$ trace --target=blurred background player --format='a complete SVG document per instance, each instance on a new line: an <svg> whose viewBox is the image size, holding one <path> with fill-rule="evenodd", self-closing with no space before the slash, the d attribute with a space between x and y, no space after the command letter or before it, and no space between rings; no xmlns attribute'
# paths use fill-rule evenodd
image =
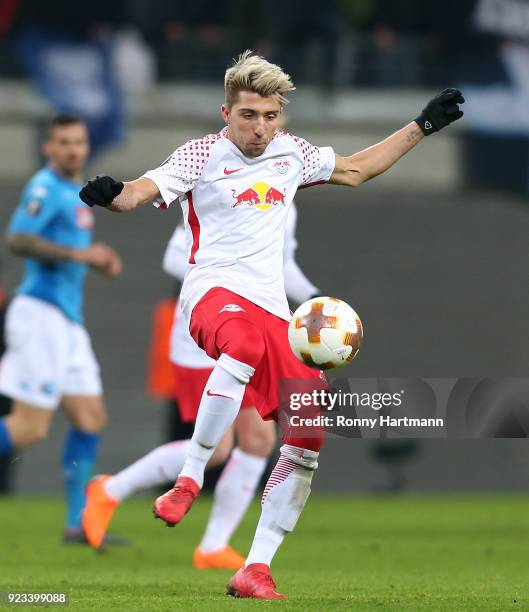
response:
<svg viewBox="0 0 529 612"><path fill-rule="evenodd" d="M93 212L77 197L90 147L86 125L75 115L62 114L51 119L43 146L43 153L48 162L28 183L9 225L7 241L11 252L25 258L25 272L16 296L9 307L6 319L6 352L2 359L0 371L0 392L12 399L11 413L0 420L0 456L44 439L47 435L55 409L61 405L72 424L64 443L63 458L67 506L64 540L69 543L85 542L81 526L81 513L85 502L84 489L91 475L96 457L100 432L106 421L99 367L93 352L89 336L83 325L83 289L85 274L89 267L111 279L121 273L121 260L112 248L103 244L92 244Z"/></svg>
<svg viewBox="0 0 529 612"><path fill-rule="evenodd" d="M225 434L208 463L208 469L223 464L231 456L215 486L213 506L205 533L193 556L193 565L199 569L216 568L239 569L246 560L227 544L243 517L256 491L276 441L275 424L271 421L263 421L254 406L249 388L233 427ZM190 439L162 445L114 476L102 476L90 483L87 492L87 505L83 518L84 529L89 542L95 546L100 546L113 513L118 504L137 491L175 480L183 466ZM177 303L171 338L170 358L174 366L176 403L183 423L194 424L201 398L216 362L196 345L189 332L189 322ZM293 301L301 303L318 294L318 288L308 280L295 261L297 212L293 204L288 214L284 248L284 273L287 296ZM165 272L182 281L187 269L187 246L184 225L176 228L166 250L163 265ZM234 433L237 440L237 447L233 449Z"/></svg>
<svg viewBox="0 0 529 612"><path fill-rule="evenodd" d="M0 495L10 492L11 488L12 466L12 458L11 453L0 455ZM0 360L5 350L4 327L5 322L6 302L3 287L3 276L0 271ZM11 401L8 397L0 394L0 417L9 414Z"/></svg>

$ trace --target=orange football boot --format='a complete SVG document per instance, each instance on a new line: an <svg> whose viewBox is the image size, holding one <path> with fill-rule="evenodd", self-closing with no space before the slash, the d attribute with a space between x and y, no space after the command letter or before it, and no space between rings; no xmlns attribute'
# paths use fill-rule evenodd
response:
<svg viewBox="0 0 529 612"><path fill-rule="evenodd" d="M89 544L93 547L99 548L102 544L109 524L116 508L119 502L108 495L105 491L103 485L111 476L107 475L103 475L94 478L88 485L86 491L86 505L83 512L82 523L84 533Z"/></svg>
<svg viewBox="0 0 529 612"><path fill-rule="evenodd" d="M237 597L244 598L275 599L286 599L286 595L277 592L275 583L270 573L270 569L268 565L260 563L255 563L243 568L242 568L232 577L227 586L227 594Z"/></svg>
<svg viewBox="0 0 529 612"><path fill-rule="evenodd" d="M242 568L245 562L245 558L232 548L229 545L219 550L211 552L203 552L200 548L196 548L193 555L193 566L198 569L231 569L236 570Z"/></svg>

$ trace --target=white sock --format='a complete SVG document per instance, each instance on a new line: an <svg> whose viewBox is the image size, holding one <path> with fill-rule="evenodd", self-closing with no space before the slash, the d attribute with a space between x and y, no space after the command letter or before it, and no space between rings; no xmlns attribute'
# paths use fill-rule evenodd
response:
<svg viewBox="0 0 529 612"><path fill-rule="evenodd" d="M205 532L200 544L200 549L206 552L220 550L226 547L233 533L239 524L254 496L262 475L267 465L267 459L246 453L235 447L215 487L213 506Z"/></svg>
<svg viewBox="0 0 529 612"><path fill-rule="evenodd" d="M201 400L194 431L183 468L180 475L192 478L202 488L205 467L222 437L234 421L240 409L246 386L255 369L222 353L212 372L205 387Z"/></svg>
<svg viewBox="0 0 529 612"><path fill-rule="evenodd" d="M287 533L291 532L294 528L310 493L312 477L317 466L318 452L287 445L283 445L280 450L281 454L279 459L271 474L264 491L262 502L262 511L250 552L246 561L245 566L256 563L263 563L269 566L273 558Z"/></svg>
<svg viewBox="0 0 529 612"><path fill-rule="evenodd" d="M116 500L120 502L135 492L171 481L175 480L183 466L190 440L183 440L166 444L158 447L106 481L104 487L107 494Z"/></svg>

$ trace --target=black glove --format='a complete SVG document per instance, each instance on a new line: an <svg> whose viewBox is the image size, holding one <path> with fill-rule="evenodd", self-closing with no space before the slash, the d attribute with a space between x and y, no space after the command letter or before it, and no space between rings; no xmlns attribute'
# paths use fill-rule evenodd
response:
<svg viewBox="0 0 529 612"><path fill-rule="evenodd" d="M448 88L443 91L432 99L422 111L420 116L415 119L423 132L427 136L440 130L463 116L463 111L459 109L458 104L463 104L465 100L462 94L458 89L452 88Z"/></svg>
<svg viewBox="0 0 529 612"><path fill-rule="evenodd" d="M88 182L79 193L81 200L91 207L95 205L104 206L109 206L114 198L121 193L124 187L123 182L117 182L109 176L98 176L88 181Z"/></svg>

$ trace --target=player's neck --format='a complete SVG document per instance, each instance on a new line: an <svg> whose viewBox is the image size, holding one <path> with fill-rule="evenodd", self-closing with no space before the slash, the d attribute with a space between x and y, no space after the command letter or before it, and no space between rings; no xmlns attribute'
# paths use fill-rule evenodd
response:
<svg viewBox="0 0 529 612"><path fill-rule="evenodd" d="M82 171L80 170L69 172L61 168L50 161L49 165L52 170L60 177L68 181L75 183L81 183L84 177Z"/></svg>
<svg viewBox="0 0 529 612"><path fill-rule="evenodd" d="M237 144L232 137L230 133L229 127L225 127L227 128L224 128L223 133L224 137L231 142L235 146L244 154L244 153L240 147Z"/></svg>
<svg viewBox="0 0 529 612"><path fill-rule="evenodd" d="M230 132L229 127L226 127L224 133L225 138L229 140L239 151L241 153L246 157L251 157L243 150L245 149L241 148L234 138L232 136Z"/></svg>

